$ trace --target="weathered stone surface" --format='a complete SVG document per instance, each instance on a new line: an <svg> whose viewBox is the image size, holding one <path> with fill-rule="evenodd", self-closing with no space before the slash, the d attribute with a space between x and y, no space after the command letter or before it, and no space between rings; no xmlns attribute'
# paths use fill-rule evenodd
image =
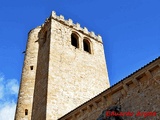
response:
<svg viewBox="0 0 160 120"><path fill-rule="evenodd" d="M105 110L111 107L109 106L114 106L121 105L121 111L124 115L121 114L122 119L127 120L159 120L160 118L160 88L160 83L159 85L160 77L160 58L159 58L154 61L136 72L118 83L85 103L68 114L67 114L59 119L60 120L94 120L100 116L104 110ZM87 109L87 113L83 114L83 113L78 116L75 115L84 109L85 106ZM101 118L104 117L105 112L103 112L103 116L99 117ZM112 119L114 119L112 115L111 114Z"/></svg>
<svg viewBox="0 0 160 120"><path fill-rule="evenodd" d="M20 89L19 94L17 107L15 117L16 120L27 119L27 120L31 118L32 110L33 97L34 91L35 78L36 74L37 63L38 47L38 43L36 42L38 39L38 34L37 34L40 30L42 28L38 27L30 31L28 37L28 41L25 54L26 54L25 57L23 69L22 74ZM26 117L25 114L25 109L28 109L28 114ZM30 69L31 66L33 66L33 70Z"/></svg>
<svg viewBox="0 0 160 120"><path fill-rule="evenodd" d="M29 39L26 51L26 57L24 63L20 93L21 98L19 97L16 115L16 120L19 120L25 118L35 120L56 120L69 112L109 87L109 83L107 70L104 53L102 40L101 40L100 36L96 36L95 34L90 35L86 27L84 30L80 28L80 24L73 24L71 20L65 21L63 16L56 16L56 12L52 12L52 16L48 19L45 22L41 27L31 31L29 35ZM72 32L78 36L78 48L77 48L71 44L71 36ZM83 39L88 39L90 46L90 52L86 52L84 49ZM28 115L23 114L25 109L28 109ZM30 66L33 66L33 70L30 69Z"/></svg>
<svg viewBox="0 0 160 120"><path fill-rule="evenodd" d="M74 24L70 18L67 22L63 16L58 16L53 11L51 17L45 21L43 25L32 30L30 32L28 36L28 40L22 75L21 83L18 101L15 117L16 120L66 120L96 120L106 108L110 108L110 106L114 106L121 105L121 112L129 112L131 116L124 115L121 119L128 120L159 120L160 118L160 58L154 61L136 72L113 86L109 88L109 83L107 69L105 62L102 38L100 35L96 36L94 32L90 32L85 28L81 28L79 24ZM78 37L78 43L77 47L73 46L71 40L72 32ZM84 39L88 40L88 44L90 44L90 49L87 53L84 49ZM145 116L148 112L153 112L152 116ZM115 119L112 115L109 119Z"/></svg>

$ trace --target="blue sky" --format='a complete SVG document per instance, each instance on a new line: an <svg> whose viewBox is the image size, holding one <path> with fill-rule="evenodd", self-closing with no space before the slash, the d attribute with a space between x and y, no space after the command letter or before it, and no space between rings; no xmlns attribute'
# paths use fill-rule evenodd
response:
<svg viewBox="0 0 160 120"><path fill-rule="evenodd" d="M25 50L27 38L27 35L30 29L34 28L40 25L44 22L46 18L50 16L52 10L56 11L58 15L62 14L67 19L71 18L74 23L80 23L82 27L87 27L89 31L93 31L97 34L101 35L103 39L108 70L111 85L116 83L122 79L159 56L160 52L160 1L158 0L90 0L62 0L64 1L56 0L36 0L32 1L30 0L26 0L22 1L18 0L11 1L7 0L3 1L1 0L0 7L0 120L13 120L18 90L21 74L24 56L22 53Z"/></svg>

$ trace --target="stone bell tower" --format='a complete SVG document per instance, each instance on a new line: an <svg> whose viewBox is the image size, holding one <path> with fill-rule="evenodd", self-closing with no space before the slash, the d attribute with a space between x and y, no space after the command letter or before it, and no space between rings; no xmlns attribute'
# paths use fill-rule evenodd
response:
<svg viewBox="0 0 160 120"><path fill-rule="evenodd" d="M106 89L110 86L108 76L104 53L103 44L101 36L96 36L93 32L89 32L86 27L82 28L81 29L80 24L74 24L71 19L67 20L66 21L62 15L57 16L55 12L52 12L51 16L47 19L43 25L34 29L29 32L25 58L23 68L21 84L19 94L17 107L15 117L16 120L56 120L82 104L88 100L92 98Z"/></svg>

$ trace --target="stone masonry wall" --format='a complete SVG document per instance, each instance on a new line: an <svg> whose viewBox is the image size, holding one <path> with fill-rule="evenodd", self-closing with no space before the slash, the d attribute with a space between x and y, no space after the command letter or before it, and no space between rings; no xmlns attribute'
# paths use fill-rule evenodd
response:
<svg viewBox="0 0 160 120"><path fill-rule="evenodd" d="M159 58L118 83L110 88L109 87L109 83L107 69L105 61L102 38L98 35L97 37L93 32L89 32L86 27L81 28L79 23L75 24L70 19L65 21L63 15L57 16L53 11L51 16L43 25L32 30L29 34L25 58L19 95L15 118L15 120L57 120L59 117L59 120L96 120L104 109L114 105L121 105L122 109L122 112L133 112L135 115L138 111L142 112L153 111L157 113L155 117L146 117L145 120L156 120L160 119L160 58ZM83 40L84 38L89 40L91 47L91 54L83 50ZM77 34L79 45L76 49L71 43L71 33ZM134 115L131 117L124 116L124 120L137 120L144 119L144 116L138 117Z"/></svg>
<svg viewBox="0 0 160 120"><path fill-rule="evenodd" d="M95 120L99 117L103 110L115 105L121 105L122 110L120 111L125 112L131 112L134 114L131 116L125 116L121 117L125 120L159 120L160 118L160 66L160 58L158 58L151 63L142 68L129 76L115 85L98 95L82 105L77 108L59 119L60 120ZM141 113L144 112L156 112L156 114L157 115L144 117L145 116ZM140 112L139 116L135 115L139 112Z"/></svg>
<svg viewBox="0 0 160 120"><path fill-rule="evenodd" d="M35 81L35 77L37 65L37 63L38 47L39 47L37 42L36 42L38 39L38 32L39 32L41 28L39 27L36 28L30 31L28 37L28 41L25 54L25 58L24 63L22 75L20 87L18 98L18 102L16 110L15 119L15 120L19 120L21 119L26 120L30 120L31 118L32 109L33 97L34 87ZM28 110L28 115L25 115L25 109Z"/></svg>
<svg viewBox="0 0 160 120"><path fill-rule="evenodd" d="M33 102L32 116L32 120L46 120L47 98L48 78L49 70L48 72L49 66L49 59L50 41L50 23L46 23L41 29L38 36L39 36L39 41L38 39L39 46L37 66L37 70L36 74L35 83L34 95Z"/></svg>
<svg viewBox="0 0 160 120"><path fill-rule="evenodd" d="M22 79L18 102L17 110L15 119L18 120L22 119L31 120L56 120L69 112L74 109L81 104L85 102L103 91L110 86L109 83L107 69L105 59L103 46L102 39L99 35L95 35L94 32L89 32L86 27L81 28L79 23L75 24L70 19L65 21L63 16L56 16L55 12L53 12L50 18L46 20L42 26L37 28L30 32L29 39L26 52L26 56L23 70ZM75 46L71 45L71 36L72 32L78 36L78 48L75 48ZM83 49L83 39L87 39L91 47L91 53L87 52ZM27 114L25 116L25 110L27 110Z"/></svg>
<svg viewBox="0 0 160 120"><path fill-rule="evenodd" d="M103 91L109 87L108 73L107 72L102 40L98 40L88 35L85 27L85 31L80 31L80 26L77 25L78 28L76 28L70 24L71 26L65 24L66 21L60 21L56 18L52 12L51 21L51 32L50 47L49 70L48 80L47 113L47 120L56 120L62 116L69 112L81 104L85 102ZM85 38L89 39L91 44L91 54L83 50L83 39ZM75 48L71 43L71 34L74 33L78 36L79 40L79 48ZM69 22L73 23L70 20Z"/></svg>

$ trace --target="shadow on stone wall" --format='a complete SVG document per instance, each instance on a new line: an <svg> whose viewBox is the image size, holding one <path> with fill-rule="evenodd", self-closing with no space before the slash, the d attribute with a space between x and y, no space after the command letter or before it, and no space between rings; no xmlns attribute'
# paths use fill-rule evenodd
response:
<svg viewBox="0 0 160 120"><path fill-rule="evenodd" d="M37 62L37 68L36 72L35 85L33 101L32 115L31 119L34 120L45 120L46 118L46 112L47 96L47 92L48 76L49 60L49 55L50 43L49 39L47 42L46 32L45 32L41 30L38 35L39 37L38 41L34 41L39 43L38 57Z"/></svg>

